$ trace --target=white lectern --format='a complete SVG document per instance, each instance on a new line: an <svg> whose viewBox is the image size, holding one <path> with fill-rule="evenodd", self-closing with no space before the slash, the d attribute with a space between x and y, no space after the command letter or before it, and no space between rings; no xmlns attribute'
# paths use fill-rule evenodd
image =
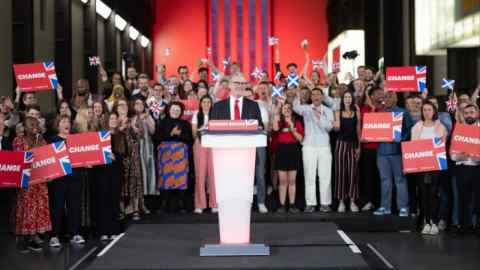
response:
<svg viewBox="0 0 480 270"><path fill-rule="evenodd" d="M266 134L262 131L249 131L233 130L207 130L202 132L201 142L204 147L212 148L216 190L216 195L219 217L220 244L207 244L200 248L200 256L266 256L270 255L270 251L269 247L262 244L254 244L250 243L250 226L251 208L253 197L254 178L255 168L256 147L265 147L267 144Z"/></svg>

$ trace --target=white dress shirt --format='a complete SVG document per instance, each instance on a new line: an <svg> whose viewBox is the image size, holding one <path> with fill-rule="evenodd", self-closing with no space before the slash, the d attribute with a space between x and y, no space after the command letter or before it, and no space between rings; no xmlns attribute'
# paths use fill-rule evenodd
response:
<svg viewBox="0 0 480 270"><path fill-rule="evenodd" d="M239 100L238 104L240 112L240 119L242 115L243 101L243 96L239 98L236 98L232 96L230 96L230 112L231 120L234 120L235 118L235 100Z"/></svg>

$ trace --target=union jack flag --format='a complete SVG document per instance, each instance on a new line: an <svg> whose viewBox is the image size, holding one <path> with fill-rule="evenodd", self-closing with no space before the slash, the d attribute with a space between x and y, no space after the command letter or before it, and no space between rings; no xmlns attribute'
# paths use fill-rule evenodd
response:
<svg viewBox="0 0 480 270"><path fill-rule="evenodd" d="M66 155L58 158L60 163L60 165L64 173L64 175L68 175L72 173L72 168L71 163L69 157L67 153L67 148L65 142L66 141L59 141L53 143L54 152L59 155L64 152Z"/></svg>
<svg viewBox="0 0 480 270"><path fill-rule="evenodd" d="M91 56L93 57L89 57L89 60L90 66L99 66L101 63L100 57L98 56Z"/></svg>
<svg viewBox="0 0 480 270"><path fill-rule="evenodd" d="M400 142L402 138L402 128L403 116L403 112L392 112L392 124L393 140L396 142Z"/></svg>
<svg viewBox="0 0 480 270"><path fill-rule="evenodd" d="M263 77L263 73L264 74L262 70L261 70L257 67L256 66L254 70L251 74L252 77L258 80L259 80Z"/></svg>
<svg viewBox="0 0 480 270"><path fill-rule="evenodd" d="M423 93L427 88L426 82L427 70L427 66L416 66L416 74L417 84L417 88L420 93Z"/></svg>
<svg viewBox="0 0 480 270"><path fill-rule="evenodd" d="M445 142L440 138L435 138L433 139L434 151L439 171L440 170L446 170L448 169L446 153L445 146Z"/></svg>
<svg viewBox="0 0 480 270"><path fill-rule="evenodd" d="M158 119L158 118L160 115L160 114L164 108L164 106L158 102L157 101L153 101L149 107L149 109L152 113L155 118Z"/></svg>
<svg viewBox="0 0 480 270"><path fill-rule="evenodd" d="M451 113L455 112L457 108L457 101L453 96L452 94L449 99L446 101L447 111Z"/></svg>
<svg viewBox="0 0 480 270"><path fill-rule="evenodd" d="M26 166L27 167L22 170L22 175L20 185L21 188L27 188L30 180L31 174L31 165L33 162L33 156L32 152L28 152L28 151L24 153L24 162Z"/></svg>
<svg viewBox="0 0 480 270"><path fill-rule="evenodd" d="M50 82L50 85L51 89L57 89L58 83L58 78L55 69L55 65L53 61L48 61L50 62L43 62L43 64L46 74L47 75Z"/></svg>
<svg viewBox="0 0 480 270"><path fill-rule="evenodd" d="M112 156L111 143L111 139L110 132L108 131L103 130L99 132L98 132L100 139L100 147L102 148L102 152L105 165L106 164L111 164L112 162Z"/></svg>

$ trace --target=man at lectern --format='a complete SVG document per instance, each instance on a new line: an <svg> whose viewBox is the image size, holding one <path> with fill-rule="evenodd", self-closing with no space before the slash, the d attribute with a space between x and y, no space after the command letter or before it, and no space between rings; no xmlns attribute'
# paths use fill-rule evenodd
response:
<svg viewBox="0 0 480 270"><path fill-rule="evenodd" d="M245 89L248 83L242 74L236 74L231 77L229 84L230 92L230 97L224 100L218 102L213 106L211 118L213 120L258 120L259 126L263 129L263 124L259 107L257 103L248 99L243 97Z"/></svg>

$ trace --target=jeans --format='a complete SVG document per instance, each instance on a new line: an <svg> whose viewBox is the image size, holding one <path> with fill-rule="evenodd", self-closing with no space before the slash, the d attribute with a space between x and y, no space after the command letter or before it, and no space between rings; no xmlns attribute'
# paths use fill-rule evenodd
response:
<svg viewBox="0 0 480 270"><path fill-rule="evenodd" d="M474 206L474 213L478 213L479 206L480 184L478 180L478 175L480 172L480 166L473 166L459 165L456 172L458 193L459 211L459 225L463 227L468 227L473 225L471 215L471 202Z"/></svg>
<svg viewBox="0 0 480 270"><path fill-rule="evenodd" d="M392 175L395 182L397 194L397 207L401 209L402 208L408 208L408 194L407 181L405 176L402 171L402 158L400 155L384 156L377 155L377 165L379 170L381 182L381 206L388 210L391 210L392 184Z"/></svg>
<svg viewBox="0 0 480 270"><path fill-rule="evenodd" d="M266 182L265 178L266 172L267 148L265 147L257 147L256 150L255 173L255 181L257 189L257 204L263 204L265 203L266 193Z"/></svg>
<svg viewBox="0 0 480 270"><path fill-rule="evenodd" d="M458 195L457 180L455 176L453 176L452 179L452 221L452 225L459 225L459 221L458 202Z"/></svg>

